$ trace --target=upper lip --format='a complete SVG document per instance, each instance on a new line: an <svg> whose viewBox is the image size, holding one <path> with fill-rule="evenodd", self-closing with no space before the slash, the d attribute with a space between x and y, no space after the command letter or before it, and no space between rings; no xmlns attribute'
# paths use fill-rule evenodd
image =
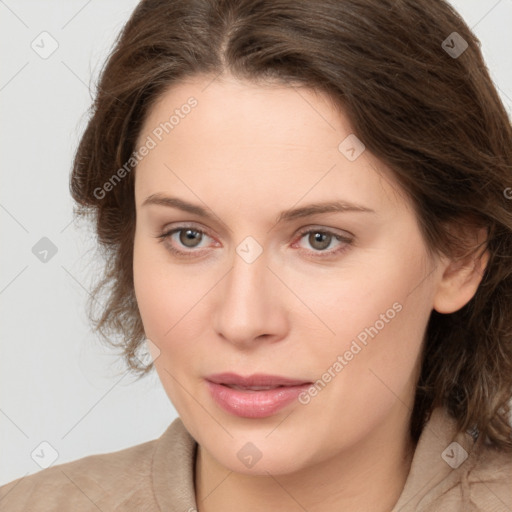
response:
<svg viewBox="0 0 512 512"><path fill-rule="evenodd" d="M289 386L294 386L308 384L312 382L299 379L293 379L276 375L260 374L254 374L246 377L230 372L209 375L206 379L214 383L228 385L233 385L241 387L268 386L268 387Z"/></svg>

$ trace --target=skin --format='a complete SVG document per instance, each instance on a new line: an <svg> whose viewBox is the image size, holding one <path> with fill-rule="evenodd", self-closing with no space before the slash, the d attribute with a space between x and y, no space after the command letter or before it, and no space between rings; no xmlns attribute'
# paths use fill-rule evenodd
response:
<svg viewBox="0 0 512 512"><path fill-rule="evenodd" d="M140 147L155 128L193 95L199 104L138 163L135 176L136 228L134 244L134 280L136 295L147 338L158 348L155 366L163 386L188 431L199 444L195 469L196 506L200 512L241 510L388 511L396 503L407 478L414 450L408 431L426 324L433 308L445 313L459 309L474 296L486 259L453 262L445 256L429 256L410 201L398 187L391 172L366 149L355 161L349 161L337 146L353 131L347 118L322 95L308 89L240 82L228 75L217 78L199 76L169 88L149 112L137 141ZM211 397L204 380L209 374L230 371L243 375L265 373L316 382L364 329L374 325L397 302L402 308L306 406L296 401L269 417L261 419L240 418L222 410ZM332 200L351 201L374 211L324 213L275 224L281 210ZM142 204L147 197L156 193L176 197L208 209L215 216L211 220L164 205ZM236 247L250 235L263 251L251 264L237 254ZM300 235L300 228L327 230L352 240L350 244L333 237L326 249L309 234ZM251 469L242 464L236 454L249 441L261 452L261 458ZM206 233L188 244L179 232L162 241L157 236L183 225ZM188 259L171 253L170 246L189 253Z"/></svg>

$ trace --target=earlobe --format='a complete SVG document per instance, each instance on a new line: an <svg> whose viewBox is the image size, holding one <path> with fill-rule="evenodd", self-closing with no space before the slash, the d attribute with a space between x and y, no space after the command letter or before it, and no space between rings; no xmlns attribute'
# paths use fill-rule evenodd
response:
<svg viewBox="0 0 512 512"><path fill-rule="evenodd" d="M467 304L474 296L481 282L489 260L489 253L487 249L484 252L480 251L474 251L469 255L463 258L449 260L434 298L433 308L439 313L446 314L454 313Z"/></svg>

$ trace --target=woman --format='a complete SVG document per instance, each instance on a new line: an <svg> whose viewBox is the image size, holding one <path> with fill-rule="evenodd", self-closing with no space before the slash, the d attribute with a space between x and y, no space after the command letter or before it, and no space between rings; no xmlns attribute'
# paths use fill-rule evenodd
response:
<svg viewBox="0 0 512 512"><path fill-rule="evenodd" d="M95 292L109 291L107 309L92 315L98 330L111 341L120 333L128 366L142 377L154 366L179 416L160 438L119 452L92 456L45 470L0 488L1 510L266 510L351 511L512 510L512 429L509 418L512 385L511 298L512 216L509 189L512 179L512 127L484 64L477 40L457 13L442 0L324 0L315 2L280 0L143 0L126 24L102 74L93 111L75 158L70 187L80 215L93 215L99 240L108 257L105 275ZM141 367L138 350L146 343L154 362Z"/></svg>

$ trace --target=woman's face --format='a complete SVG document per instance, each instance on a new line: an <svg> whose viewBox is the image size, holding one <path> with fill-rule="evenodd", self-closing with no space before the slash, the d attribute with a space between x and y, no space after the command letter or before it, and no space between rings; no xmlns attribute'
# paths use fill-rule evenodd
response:
<svg viewBox="0 0 512 512"><path fill-rule="evenodd" d="M388 438L406 438L405 424L411 412L424 333L442 271L428 256L412 206L396 185L390 173L354 136L347 119L335 111L323 96L306 89L281 86L263 87L230 79L212 81L212 77L199 77L170 89L151 110L141 132L136 149L147 146L136 170L135 194L137 215L134 254L134 278L136 295L147 338L160 350L154 364L166 391L189 432L217 462L234 471L257 474L292 472L357 448L377 446ZM213 376L228 372L244 377L264 374L279 377L275 380L239 382ZM191 207L179 208L176 201L156 202L155 197L176 199ZM282 377L296 383L276 389ZM253 390L254 385L273 389Z"/></svg>

